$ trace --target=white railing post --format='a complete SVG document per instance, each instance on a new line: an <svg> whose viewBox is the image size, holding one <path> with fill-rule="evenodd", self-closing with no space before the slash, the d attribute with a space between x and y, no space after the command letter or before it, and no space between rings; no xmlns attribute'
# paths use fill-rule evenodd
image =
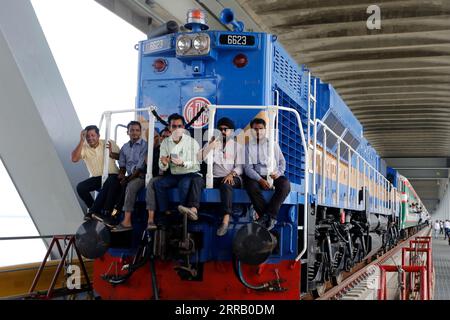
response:
<svg viewBox="0 0 450 320"><path fill-rule="evenodd" d="M380 212L381 206L381 186L380 175L377 171L377 186L378 190L377 195L378 193L378 199L377 206L378 212Z"/></svg>
<svg viewBox="0 0 450 320"><path fill-rule="evenodd" d="M322 161L322 187L321 185L322 202L325 203L326 201L326 175L327 155L327 133L326 128L327 127L323 126L323 142Z"/></svg>
<svg viewBox="0 0 450 320"><path fill-rule="evenodd" d="M274 162L275 134L275 123L276 111L278 110L273 107L269 107L268 110L268 119L269 117L268 126L268 133L269 137L268 142L268 158L269 156L268 167L267 180L271 187L272 185L273 187L273 180L271 176L270 175L274 170L275 166Z"/></svg>
<svg viewBox="0 0 450 320"><path fill-rule="evenodd" d="M103 170L102 177L102 181L101 185L103 186L104 183L108 177L109 173L109 151L107 147L110 138L111 122L111 112L105 112L104 115L105 123L106 121L105 128L105 136L104 153ZM103 119L103 115L101 121L101 123Z"/></svg>
<svg viewBox="0 0 450 320"><path fill-rule="evenodd" d="M114 141L117 142L118 128L120 127L124 128L128 128L124 125L122 124L118 124L115 126L114 133Z"/></svg>
<svg viewBox="0 0 450 320"><path fill-rule="evenodd" d="M316 170L317 160L316 161L317 153L317 123L316 118L317 90L317 79L314 79L314 95L310 98L313 102L313 180L312 184L313 188L313 195L317 194Z"/></svg>
<svg viewBox="0 0 450 320"><path fill-rule="evenodd" d="M149 120L148 131L149 129L148 140L147 161L147 170L145 178L145 186L147 186L152 177L153 158L154 140L155 122L155 118L151 110L148 110L148 116Z"/></svg>
<svg viewBox="0 0 450 320"><path fill-rule="evenodd" d="M356 167L356 181L355 200L355 208L359 208L359 198L360 180L360 157L361 156L357 155L356 160L357 160Z"/></svg>
<svg viewBox="0 0 450 320"><path fill-rule="evenodd" d="M277 107L276 112L276 124L275 139L276 143L279 143L279 110ZM276 106L279 106L279 91L277 90L275 90L276 95L276 99L275 100Z"/></svg>
<svg viewBox="0 0 450 320"><path fill-rule="evenodd" d="M385 188L386 184L385 186L384 176L380 175L383 177L381 186L382 190L382 205L383 213L385 213L386 205L386 193Z"/></svg>
<svg viewBox="0 0 450 320"><path fill-rule="evenodd" d="M381 205L381 186L380 175L377 171L377 184L378 191L377 193L378 195L377 208L380 213Z"/></svg>
<svg viewBox="0 0 450 320"><path fill-rule="evenodd" d="M336 192L337 196L336 198L337 202L336 203L337 206L340 206L340 144L341 142L340 137L338 137L337 142L338 143L337 148L337 160L336 179Z"/></svg>
<svg viewBox="0 0 450 320"><path fill-rule="evenodd" d="M207 167L206 184L206 188L213 188L213 152L209 152L207 156ZM216 107L215 105L211 105L207 108L209 109L208 130L208 143L210 142L214 134L214 125L215 119Z"/></svg>
<svg viewBox="0 0 450 320"><path fill-rule="evenodd" d="M363 161L363 185L364 183L363 190L363 199L361 206L367 210L369 209L365 207L366 205L366 191L368 191L368 187L366 175L367 168L366 167L366 163L367 162Z"/></svg>
<svg viewBox="0 0 450 320"><path fill-rule="evenodd" d="M374 169L372 169L373 173L373 191L374 195L372 197L372 207L374 211L376 211L377 201L377 191L376 178L376 174Z"/></svg>
<svg viewBox="0 0 450 320"><path fill-rule="evenodd" d="M378 175L378 171L373 171L375 172L376 180L376 185L375 183L376 190L375 192L377 193L376 202L376 209L378 213L380 210L380 176Z"/></svg>
<svg viewBox="0 0 450 320"><path fill-rule="evenodd" d="M350 205L350 200L351 182L351 152L349 148L348 149L348 164L347 181L347 206L349 209Z"/></svg>
<svg viewBox="0 0 450 320"><path fill-rule="evenodd" d="M368 182L367 189L367 198L369 209L369 211L372 210L371 195L373 190L372 189L371 169L371 167L367 166L368 175L367 184Z"/></svg>
<svg viewBox="0 0 450 320"><path fill-rule="evenodd" d="M308 81L307 98L307 141L307 145L309 149L310 143L310 130L311 112L310 113L311 105L311 74L308 70L307 81Z"/></svg>

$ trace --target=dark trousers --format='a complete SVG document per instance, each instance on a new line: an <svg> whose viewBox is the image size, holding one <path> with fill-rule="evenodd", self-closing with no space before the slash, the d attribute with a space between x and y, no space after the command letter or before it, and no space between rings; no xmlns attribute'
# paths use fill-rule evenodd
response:
<svg viewBox="0 0 450 320"><path fill-rule="evenodd" d="M226 183L221 182L225 178L223 177L218 177L213 179L213 187L215 188L219 188L222 207L221 210L223 214L224 215L228 214L232 214L233 194L233 188L240 188L241 186L241 180L237 177L233 178L234 182L234 186Z"/></svg>
<svg viewBox="0 0 450 320"><path fill-rule="evenodd" d="M262 194L263 189L259 185L258 181L251 179L247 178L245 181L245 187L248 193L255 210L260 215L269 215L274 218L276 218L282 204L286 198L290 191L290 182L285 176L281 176L276 179L273 182L275 189L274 193L268 204L266 202Z"/></svg>
<svg viewBox="0 0 450 320"><path fill-rule="evenodd" d="M168 210L169 204L168 189L178 187L180 198L180 204L181 204L187 207L194 207L198 209L200 206L200 200L202 189L206 186L202 176L196 173L187 173L189 174L171 175L173 174L166 175L154 182L155 193L159 211L164 212Z"/></svg>
<svg viewBox="0 0 450 320"><path fill-rule="evenodd" d="M117 178L118 174L110 174L101 189L101 176L96 177L92 177L79 183L77 186L77 192L80 197L85 203L92 213L100 213L102 209L110 211L113 209L117 196L120 191L120 184ZM95 200L95 202L91 194L92 191L97 191L99 192Z"/></svg>

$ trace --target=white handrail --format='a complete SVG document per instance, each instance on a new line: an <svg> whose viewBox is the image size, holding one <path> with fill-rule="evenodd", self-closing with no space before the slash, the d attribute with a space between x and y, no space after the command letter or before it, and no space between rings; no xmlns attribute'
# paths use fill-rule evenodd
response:
<svg viewBox="0 0 450 320"><path fill-rule="evenodd" d="M273 180L271 176L269 175L274 171L275 165L274 153L275 143L276 128L275 121L276 113L278 109L269 108L268 111L268 116L269 120L268 122L269 138L268 149L269 147L268 153L269 151L268 158L268 170L267 181L272 188L273 184Z"/></svg>
<svg viewBox="0 0 450 320"><path fill-rule="evenodd" d="M127 109L111 111L107 111L103 112L99 125L99 130L101 130L104 119L106 123L105 134L104 157L103 165L102 182L102 187L109 174L109 152L107 152L107 144L109 140L110 136L111 122L111 117L113 114L124 113L129 113L148 112L149 116L149 139L147 158L147 163L146 184L151 179L152 171L153 157L153 153L154 127L154 117L152 113L153 110L157 110L155 106L148 106L150 107L143 108Z"/></svg>
<svg viewBox="0 0 450 320"><path fill-rule="evenodd" d="M118 142L117 141L117 139L118 129L119 127L126 128L127 128L127 126L122 124L118 124L115 126L114 133L114 141Z"/></svg>
<svg viewBox="0 0 450 320"><path fill-rule="evenodd" d="M337 184L337 204L339 204L339 174L340 152L340 143L344 144L348 149L348 152L351 152L358 157L356 158L362 160L365 166L369 167L369 195L370 193L370 170L372 169L374 173L375 192L377 192L378 188L377 186L381 177L382 182L389 184L387 185L392 185L389 180L388 180L365 159L345 141L342 137L337 134L327 126L324 122L319 119L315 119L315 126L319 125L319 124L323 126L324 133L329 132L338 139L336 143L338 147L337 152L337 178L336 176ZM313 177L316 173L316 171L313 167ZM381 201L376 194L376 201ZM324 154L326 154L326 145L324 149ZM351 164L349 161L349 167ZM379 209L379 206L376 207Z"/></svg>
<svg viewBox="0 0 450 320"><path fill-rule="evenodd" d="M326 197L326 187L327 167L327 156L326 152L327 140L327 134L325 129L324 127L323 134L323 139L322 158L322 180L321 189L322 199L322 203L325 203ZM317 145L317 142L314 144Z"/></svg>
<svg viewBox="0 0 450 320"><path fill-rule="evenodd" d="M315 173L317 162L316 158L317 156L317 126L314 125L315 123L316 118L317 94L317 78L315 78L314 81L314 94L312 95L308 94L308 104L309 106L309 101L310 99L313 103L313 138L314 143L313 150L313 157L312 162L313 170ZM317 195L316 182L316 178L314 174L313 173L312 182L312 187L313 185L312 191L313 195ZM308 85L310 88L310 79L309 79ZM309 93L312 90L308 89ZM310 78L310 72L309 74L309 78Z"/></svg>

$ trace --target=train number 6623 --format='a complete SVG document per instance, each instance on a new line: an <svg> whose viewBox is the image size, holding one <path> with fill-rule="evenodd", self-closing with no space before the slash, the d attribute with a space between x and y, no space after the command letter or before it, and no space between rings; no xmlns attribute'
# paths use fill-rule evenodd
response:
<svg viewBox="0 0 450 320"><path fill-rule="evenodd" d="M236 35L228 35L227 40L227 44L232 45L246 45L247 43L247 38L246 36Z"/></svg>

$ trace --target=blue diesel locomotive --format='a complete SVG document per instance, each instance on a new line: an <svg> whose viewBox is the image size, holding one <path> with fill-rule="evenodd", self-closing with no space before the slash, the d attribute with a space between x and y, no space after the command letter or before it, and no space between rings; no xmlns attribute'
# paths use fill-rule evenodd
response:
<svg viewBox="0 0 450 320"><path fill-rule="evenodd" d="M234 209L228 233L221 238L216 235L220 220L216 213L220 205L220 191L211 187L209 166L204 171L207 187L203 192L198 221L188 222L180 217L157 217L158 230L150 233L144 232L146 220L142 194L138 200L133 217L133 235L112 234L108 251L94 262L94 288L104 299L146 299L150 298L183 299L298 299L308 291L320 297L328 281L337 284L342 280L342 274L364 259L394 246L400 237L401 196L397 189L398 173L387 166L364 137L362 126L332 86L311 75L306 66L297 64L272 34L244 31L243 23L235 20L230 9L224 9L221 18L223 24L232 26L233 31L209 31L202 10L190 10L185 32L179 32L168 24L139 44L139 66L137 108L155 107L153 113L139 112L139 120L150 128L148 141L152 141L154 124L162 130L163 125L155 120L154 114L164 120L172 113L182 114L188 122L192 119L191 134L202 145L213 135L215 121L224 116L234 119L236 126L235 136L245 136L251 120L257 117L267 119L269 139L278 142L286 160L286 177L291 181L291 191L281 208L275 228L270 232L253 223L251 202L244 188L234 190ZM260 252L250 252L255 243L242 251L233 250L236 245L252 241L261 243ZM170 200L175 207L179 199L177 192L173 189ZM270 197L272 191L265 191L264 197ZM417 228L423 221L409 227Z"/></svg>

